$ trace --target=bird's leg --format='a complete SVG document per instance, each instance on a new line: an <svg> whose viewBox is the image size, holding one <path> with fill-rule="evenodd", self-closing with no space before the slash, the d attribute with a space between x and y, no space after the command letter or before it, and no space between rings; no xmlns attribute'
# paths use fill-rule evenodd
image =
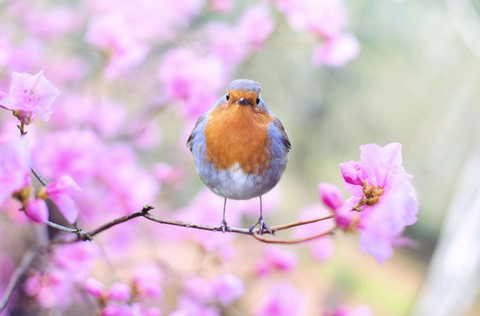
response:
<svg viewBox="0 0 480 316"><path fill-rule="evenodd" d="M230 227L228 225L225 219L226 207L227 198L225 198L224 205L223 214L223 218L220 227L219 227L222 231L222 233L225 233L225 231L229 231L230 232L232 231Z"/></svg>
<svg viewBox="0 0 480 316"><path fill-rule="evenodd" d="M273 233L270 227L265 223L263 219L262 206L262 198L260 195L260 216L258 222L251 226L248 233L253 234L253 230L258 223L259 225L259 231L260 235L263 235L263 232L265 228L270 234L274 234Z"/></svg>

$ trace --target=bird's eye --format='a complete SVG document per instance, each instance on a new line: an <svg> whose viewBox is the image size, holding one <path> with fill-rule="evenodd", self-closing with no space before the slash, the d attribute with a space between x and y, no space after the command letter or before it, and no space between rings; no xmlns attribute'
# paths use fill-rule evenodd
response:
<svg viewBox="0 0 480 316"><path fill-rule="evenodd" d="M256 101L257 106L260 102L260 98L257 98Z"/></svg>
<svg viewBox="0 0 480 316"><path fill-rule="evenodd" d="M229 94L226 94L226 100L228 101L230 97Z"/></svg>

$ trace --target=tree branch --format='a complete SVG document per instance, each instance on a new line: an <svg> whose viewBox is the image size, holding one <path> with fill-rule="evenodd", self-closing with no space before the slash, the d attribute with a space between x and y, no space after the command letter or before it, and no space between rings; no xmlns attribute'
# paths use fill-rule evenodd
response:
<svg viewBox="0 0 480 316"><path fill-rule="evenodd" d="M0 302L0 315L4 311L14 290L19 282L30 266L38 252L37 247L32 247L24 254L21 260L20 264L15 270L10 279L3 296Z"/></svg>

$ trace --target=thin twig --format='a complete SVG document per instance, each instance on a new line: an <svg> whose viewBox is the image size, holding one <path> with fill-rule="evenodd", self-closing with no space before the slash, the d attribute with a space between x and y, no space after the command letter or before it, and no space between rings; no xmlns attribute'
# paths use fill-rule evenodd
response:
<svg viewBox="0 0 480 316"><path fill-rule="evenodd" d="M23 256L19 266L15 270L10 279L1 301L0 302L0 315L4 311L8 303L10 298L18 283L26 272L30 266L38 251L37 247L32 247Z"/></svg>
<svg viewBox="0 0 480 316"><path fill-rule="evenodd" d="M291 240L277 239L267 238L263 236L256 233L253 234L254 238L260 241L265 243L286 244L296 244L301 243L315 239L327 236L332 234L335 232L334 231L339 227L335 226L326 232L316 235L304 238L292 239Z"/></svg>
<svg viewBox="0 0 480 316"><path fill-rule="evenodd" d="M32 172L35 176L42 184L43 186L47 186L48 185L47 181L43 179L43 178L37 171L34 167L33 164L30 164L30 168Z"/></svg>

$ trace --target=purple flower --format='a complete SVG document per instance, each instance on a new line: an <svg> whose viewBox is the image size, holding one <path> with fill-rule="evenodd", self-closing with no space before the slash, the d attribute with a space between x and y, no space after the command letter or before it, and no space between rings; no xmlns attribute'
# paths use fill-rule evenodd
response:
<svg viewBox="0 0 480 316"><path fill-rule="evenodd" d="M4 97L0 99L0 106L8 110L13 110L31 112L34 114L39 116L43 121L48 121L52 112L51 105L55 99L59 96L60 92L54 85L43 76L43 70L33 76L26 73L21 73L14 72L12 75L12 81L8 97Z"/></svg>
<svg viewBox="0 0 480 316"><path fill-rule="evenodd" d="M52 182L46 187L46 191L47 195L53 199L57 205L61 213L62 213L69 223L74 223L76 220L78 215L78 211L74 204L73 198L77 197L83 194L83 190L71 177L67 176L63 176L58 179Z"/></svg>
<svg viewBox="0 0 480 316"><path fill-rule="evenodd" d="M338 187L333 184L329 183L328 183L323 182L319 183L318 188L320 198L324 204L332 210L334 210L343 205L343 195L341 191Z"/></svg>
<svg viewBox="0 0 480 316"><path fill-rule="evenodd" d="M362 234L360 240L361 248L366 252L376 257L379 262L383 262L393 254L393 246L397 244L405 227L416 222L419 205L416 199L411 182L412 176L406 173L402 165L401 145L397 143L391 143L384 147L374 144L360 146L361 154L361 162L352 161L340 164L343 176L345 189L353 195L346 205L360 204L363 210L359 212L358 228Z"/></svg>

